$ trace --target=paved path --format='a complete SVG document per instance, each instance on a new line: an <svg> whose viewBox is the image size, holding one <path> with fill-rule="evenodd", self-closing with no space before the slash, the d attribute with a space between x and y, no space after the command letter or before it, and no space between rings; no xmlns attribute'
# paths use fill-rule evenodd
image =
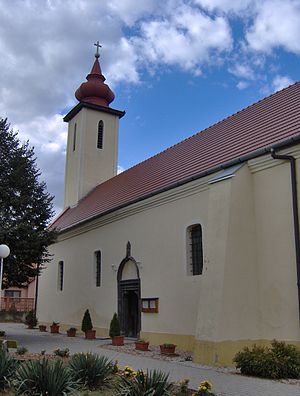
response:
<svg viewBox="0 0 300 396"><path fill-rule="evenodd" d="M236 374L224 373L212 368L206 368L191 362L168 362L150 358L126 354L101 348L102 345L108 342L103 340L86 340L81 337L69 338L61 334L57 335L46 333L42 333L37 330L27 330L23 324L7 323L0 323L0 329L5 331L8 338L17 340L20 346L25 346L31 352L38 352L45 350L50 353L57 348L69 348L71 353L80 352L92 352L107 356L113 360L118 360L121 366L129 365L135 369L159 369L170 373L170 379L174 381L178 381L184 378L190 378L190 382L191 386L196 388L201 380L208 379L213 385L213 390L216 395L221 396L300 396L300 386L296 385L286 384L274 381L240 376Z"/></svg>

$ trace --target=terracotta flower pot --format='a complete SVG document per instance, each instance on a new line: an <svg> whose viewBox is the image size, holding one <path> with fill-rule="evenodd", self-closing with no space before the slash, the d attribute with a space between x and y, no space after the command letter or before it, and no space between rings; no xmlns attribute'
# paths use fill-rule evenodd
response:
<svg viewBox="0 0 300 396"><path fill-rule="evenodd" d="M51 332L52 334L56 334L59 333L59 325L54 325L53 323L50 327Z"/></svg>
<svg viewBox="0 0 300 396"><path fill-rule="evenodd" d="M70 337L76 337L76 330L72 330L70 329L68 330L67 331L67 336Z"/></svg>
<svg viewBox="0 0 300 396"><path fill-rule="evenodd" d="M87 330L85 333L85 338L88 339L95 339L96 337L96 330Z"/></svg>
<svg viewBox="0 0 300 396"><path fill-rule="evenodd" d="M46 332L47 330L46 331L47 327L46 325L39 325L39 328L40 332Z"/></svg>
<svg viewBox="0 0 300 396"><path fill-rule="evenodd" d="M112 345L117 346L123 346L124 344L124 336L115 336L113 337L112 338Z"/></svg>
<svg viewBox="0 0 300 396"><path fill-rule="evenodd" d="M167 354L171 355L175 353L175 351L176 345L172 344L164 344L160 345L160 350L161 354Z"/></svg>
<svg viewBox="0 0 300 396"><path fill-rule="evenodd" d="M144 351L148 351L149 343L150 342L144 342L136 341L135 344L135 349L137 350Z"/></svg>

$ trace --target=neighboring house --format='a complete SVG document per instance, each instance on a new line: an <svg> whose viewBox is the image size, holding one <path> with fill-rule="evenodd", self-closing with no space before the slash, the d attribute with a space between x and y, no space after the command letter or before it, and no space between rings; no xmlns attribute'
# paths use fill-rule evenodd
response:
<svg viewBox="0 0 300 396"><path fill-rule="evenodd" d="M1 310L9 311L10 310L15 310L25 312L29 311L34 309L35 294L36 290L36 282L35 278L30 280L27 286L23 288L13 287L8 288L2 291L1 298Z"/></svg>
<svg viewBox="0 0 300 396"><path fill-rule="evenodd" d="M291 171L291 162L299 171L300 145L300 83L295 84L258 102L151 158L117 175L118 123L124 112L108 107L114 96L104 80L97 57L87 80L75 93L79 102L63 119L69 123L65 185L65 209L52 225L60 231L57 242L51 246L52 261L42 273L39 286L38 315L40 321L80 326L84 311L89 308L97 335L107 335L110 321L115 311L119 314L123 334L127 336L141 336L154 344L174 342L179 347L194 352L194 360L208 364L231 364L233 355L245 345L265 344L274 338L300 344L299 320L300 288L300 254L298 228L297 190L294 183L300 180ZM279 158L278 154L291 156Z"/></svg>

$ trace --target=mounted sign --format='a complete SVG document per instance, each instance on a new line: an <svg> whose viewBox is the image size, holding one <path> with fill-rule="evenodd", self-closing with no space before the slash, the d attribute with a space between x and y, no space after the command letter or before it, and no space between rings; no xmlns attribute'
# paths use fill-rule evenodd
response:
<svg viewBox="0 0 300 396"><path fill-rule="evenodd" d="M147 313L158 313L158 304L159 298L142 298L142 312Z"/></svg>

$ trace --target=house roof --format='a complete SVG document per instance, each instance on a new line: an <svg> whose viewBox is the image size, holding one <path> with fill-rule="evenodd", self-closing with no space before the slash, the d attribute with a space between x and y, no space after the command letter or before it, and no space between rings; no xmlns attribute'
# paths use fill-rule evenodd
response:
<svg viewBox="0 0 300 396"><path fill-rule="evenodd" d="M52 227L56 227L61 230L65 230L143 199L231 165L235 163L244 161L251 157L261 155L271 148L276 146L280 147L300 140L300 81L238 112L181 142L142 162L97 186L81 200L76 207L68 208L53 222Z"/></svg>

